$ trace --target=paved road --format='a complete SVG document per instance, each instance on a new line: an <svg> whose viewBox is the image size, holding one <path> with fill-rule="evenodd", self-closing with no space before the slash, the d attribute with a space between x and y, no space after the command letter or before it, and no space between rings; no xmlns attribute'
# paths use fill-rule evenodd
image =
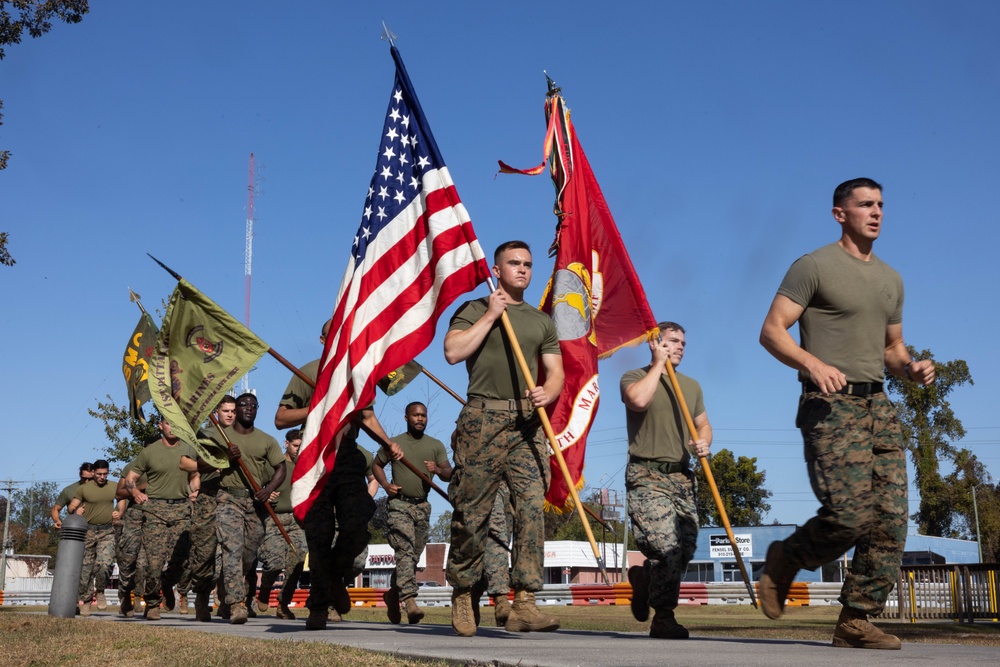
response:
<svg viewBox="0 0 1000 667"><path fill-rule="evenodd" d="M94 612L89 620L138 623L250 638L326 642L406 656L446 659L462 663L549 667L575 667L581 665L604 665L646 667L661 667L665 664L743 667L793 665L797 667L832 667L909 664L917 663L956 666L997 664L999 654L996 647L906 643L901 651L865 651L832 648L827 642L695 637L685 641L652 640L643 634L562 630L554 633L515 634L491 627L481 627L475 638L456 637L449 625L393 626L385 623L351 622L329 625L325 631L305 631L302 619L293 621L264 618L250 619L246 625L234 626L219 620L208 623L197 623L192 616L165 615L162 621L154 623L136 619L127 620L109 612Z"/></svg>

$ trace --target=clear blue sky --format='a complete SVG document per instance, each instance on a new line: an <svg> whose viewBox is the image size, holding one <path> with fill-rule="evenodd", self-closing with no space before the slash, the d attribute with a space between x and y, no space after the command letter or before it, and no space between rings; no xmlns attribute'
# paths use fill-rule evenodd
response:
<svg viewBox="0 0 1000 667"><path fill-rule="evenodd" d="M837 182L864 175L885 183L886 218L876 252L902 274L906 287L904 335L917 349L931 348L939 360L966 359L976 383L952 394L951 405L968 430L967 445L1000 477L997 355L992 341L998 328L997 212L1000 88L1000 7L983 2L766 2L530 3L246 2L96 3L82 22L8 48L0 69L4 115L0 146L13 152L9 168L0 174L0 229L10 232L15 268L0 268L0 440L4 453L0 478L68 481L105 446L101 424L85 413L107 394L124 403L121 355L138 315L126 288L137 290L151 310L174 289L172 279L144 255L150 251L242 320L247 157L254 152L259 166L251 326L269 345L300 365L319 355L318 327L329 316L363 207L394 73L387 43L378 40L383 18L391 28L446 161L486 252L513 236L533 243L537 270L528 298L537 303L552 263L544 256L554 231L551 182L545 177L496 176L497 158L523 168L541 161L545 69L562 88L575 124L658 318L676 320L688 327L688 355L680 369L702 382L718 448L757 458L774 493L769 520L801 523L815 510L793 421L798 390L794 372L771 358L757 343L760 324L782 276L794 258L838 238L829 198ZM616 386L623 371L646 364L647 350L626 350L600 365L605 397L591 439L586 475L588 483L622 490L626 429ZM403 431L402 408L410 399L430 402L430 433L447 442L459 405L421 379L403 393L377 405L387 432ZM259 426L274 433L270 419L290 374L268 357L251 376L262 406ZM445 364L439 337L418 359L461 394L465 389L465 371Z"/></svg>

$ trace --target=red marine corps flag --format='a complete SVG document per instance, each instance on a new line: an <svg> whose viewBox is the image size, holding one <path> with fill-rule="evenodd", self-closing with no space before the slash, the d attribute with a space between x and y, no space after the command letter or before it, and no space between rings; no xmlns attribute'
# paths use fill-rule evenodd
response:
<svg viewBox="0 0 1000 667"><path fill-rule="evenodd" d="M559 336L565 375L564 388L550 415L556 442L578 489L583 487L583 470L586 439L599 403L598 358L606 358L623 346L635 345L657 334L658 330L644 292L596 179L582 150L563 99L550 80L546 106L548 122L544 151L557 192L555 212L559 220L555 240L550 251L556 258L553 273L542 300L541 309L552 316ZM546 495L547 509L569 510L569 491L554 456L550 456L552 481ZM545 161L541 165L527 170L515 170L500 161L501 172L535 175L544 171Z"/></svg>
<svg viewBox="0 0 1000 667"><path fill-rule="evenodd" d="M373 402L377 381L410 362L432 342L438 317L457 298L488 279L489 267L413 89L396 47L390 49L396 65L396 75L382 132L375 172L369 187L359 228L352 243L349 261L337 297L303 437L303 443L292 479L293 514L303 520L332 470L338 447L356 413Z"/></svg>

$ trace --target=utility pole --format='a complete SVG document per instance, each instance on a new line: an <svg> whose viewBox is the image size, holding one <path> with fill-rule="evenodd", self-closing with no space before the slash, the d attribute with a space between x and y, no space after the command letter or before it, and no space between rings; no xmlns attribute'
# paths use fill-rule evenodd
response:
<svg viewBox="0 0 1000 667"><path fill-rule="evenodd" d="M13 490L13 480L8 480L5 490L7 494L2 547L2 554L0 554L0 591L5 590L6 578L6 565L8 545L9 527L11 500L11 494Z"/></svg>
<svg viewBox="0 0 1000 667"><path fill-rule="evenodd" d="M245 246L244 324L250 329L251 292L252 274L252 257L254 226L254 200L255 178L255 163L254 156L252 152L249 158L248 181L247 192L248 190ZM242 380L242 393L250 392L249 370Z"/></svg>
<svg viewBox="0 0 1000 667"><path fill-rule="evenodd" d="M976 496L977 485L973 485L972 489L972 493L974 510L974 514L976 526L977 543L979 562L983 564L983 558L978 511Z"/></svg>

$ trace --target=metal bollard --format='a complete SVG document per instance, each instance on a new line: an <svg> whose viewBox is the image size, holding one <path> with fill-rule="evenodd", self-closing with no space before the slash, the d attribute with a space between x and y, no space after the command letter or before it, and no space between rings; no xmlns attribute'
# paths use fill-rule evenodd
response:
<svg viewBox="0 0 1000 667"><path fill-rule="evenodd" d="M48 612L50 616L73 618L76 613L81 574L85 548L85 542L89 524L83 516L71 514L63 520L57 552L55 569Z"/></svg>

